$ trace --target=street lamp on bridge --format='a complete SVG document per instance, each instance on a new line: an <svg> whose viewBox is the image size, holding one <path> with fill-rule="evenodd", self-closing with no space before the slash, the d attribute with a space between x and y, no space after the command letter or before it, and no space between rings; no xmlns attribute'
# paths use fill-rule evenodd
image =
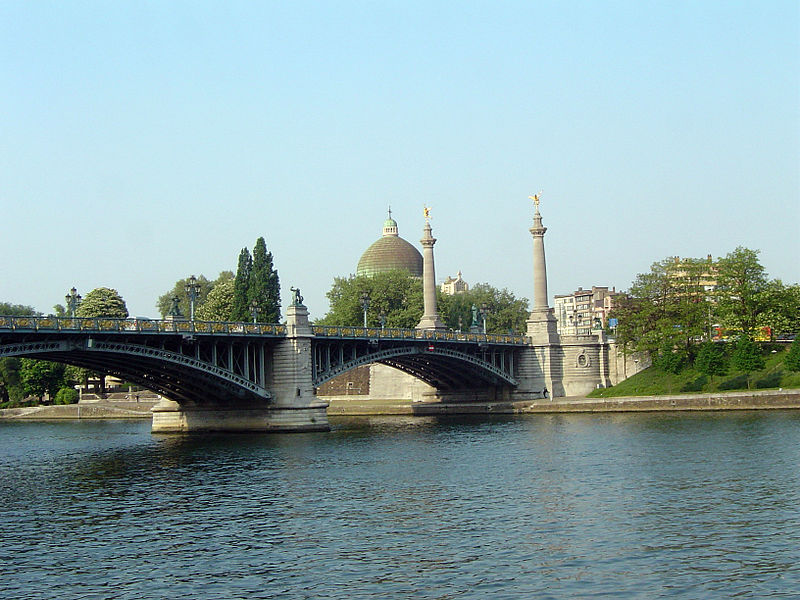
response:
<svg viewBox="0 0 800 600"><path fill-rule="evenodd" d="M490 307L485 302L481 304L480 314L482 318L483 329L483 333L485 334L487 333L486 322L487 315L491 313Z"/></svg>
<svg viewBox="0 0 800 600"><path fill-rule="evenodd" d="M256 324L258 315L260 313L261 309L256 298L253 298L250 305L251 312L253 319L253 323Z"/></svg>
<svg viewBox="0 0 800 600"><path fill-rule="evenodd" d="M185 290L189 296L190 306L190 320L195 321L195 303L199 294L200 289L200 285L197 281L196 277L193 275L186 281Z"/></svg>
<svg viewBox="0 0 800 600"><path fill-rule="evenodd" d="M367 313L370 303L370 297L368 293L364 291L360 297L361 304L363 311L363 324L364 328L367 328Z"/></svg>
<svg viewBox="0 0 800 600"><path fill-rule="evenodd" d="M70 291L70 293L65 296L67 307L71 318L76 318L76 310L82 298L80 294L78 294L76 289L74 286Z"/></svg>

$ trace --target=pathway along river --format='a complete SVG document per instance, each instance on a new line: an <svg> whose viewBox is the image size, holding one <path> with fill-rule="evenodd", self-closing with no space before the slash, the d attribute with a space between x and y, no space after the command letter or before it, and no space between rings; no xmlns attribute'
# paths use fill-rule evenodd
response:
<svg viewBox="0 0 800 600"><path fill-rule="evenodd" d="M800 584L800 411L680 414L537 415L511 418L387 418L334 420L331 433L283 435L153 436L147 422L0 423L0 598L108 599L173 598L326 598L349 599L398 598L798 598Z"/></svg>

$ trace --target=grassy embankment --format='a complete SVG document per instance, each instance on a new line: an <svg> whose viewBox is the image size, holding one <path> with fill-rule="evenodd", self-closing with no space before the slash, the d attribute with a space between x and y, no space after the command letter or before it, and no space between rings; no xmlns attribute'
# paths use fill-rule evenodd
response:
<svg viewBox="0 0 800 600"><path fill-rule="evenodd" d="M698 372L694 367L688 367L677 374L668 373L656 367L651 367L612 387L593 391L588 396L598 398L607 397L663 395L693 393L712 393L748 390L748 374L729 369L728 374L711 378ZM769 349L765 354L765 369L749 374L750 390L780 389L800 389L800 372L793 372L784 368L783 361L789 349L787 348L777 350Z"/></svg>

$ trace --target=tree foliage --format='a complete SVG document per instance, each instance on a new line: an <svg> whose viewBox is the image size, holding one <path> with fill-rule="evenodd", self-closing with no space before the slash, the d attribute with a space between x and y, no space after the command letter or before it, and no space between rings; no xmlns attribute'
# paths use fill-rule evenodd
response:
<svg viewBox="0 0 800 600"><path fill-rule="evenodd" d="M403 270L391 270L373 275L351 276L347 278L336 278L327 296L330 302L330 311L316 324L338 326L359 326L363 324L362 296L366 294L370 297L366 323L371 327L380 327L382 313L386 327L415 328L422 316L424 307L422 281ZM482 282L467 292L449 296L438 292L437 303L441 320L450 329L468 331L472 321L472 306L481 307L486 304L489 310L486 322L488 333L507 333L511 331L524 331L528 314L526 298L519 299L506 289L500 290Z"/></svg>
<svg viewBox="0 0 800 600"><path fill-rule="evenodd" d="M232 272L224 272L230 274L230 277L222 280L218 279L204 301L196 311L197 318L204 321L228 321L230 318L233 304L234 288L234 281Z"/></svg>
<svg viewBox="0 0 800 600"><path fill-rule="evenodd" d="M758 259L759 251L739 246L717 262L717 278L716 297L720 316L723 323L740 331L752 338L758 326L760 316L767 310L769 294L768 280L764 269Z"/></svg>
<svg viewBox="0 0 800 600"><path fill-rule="evenodd" d="M667 258L652 265L649 273L638 274L626 297L620 297L610 316L618 319L616 333L618 342L636 351L646 351L656 355L660 350L680 348L687 352L696 339L707 335L709 330L709 317L712 306L703 282L711 267L707 260Z"/></svg>
<svg viewBox="0 0 800 600"><path fill-rule="evenodd" d="M25 389L20 376L21 359L13 357L0 358L0 402L19 401L23 399L25 395ZM25 305L4 302L0 302L0 315L7 316L35 316L41 314L32 307Z"/></svg>
<svg viewBox="0 0 800 600"><path fill-rule="evenodd" d="M105 287L98 287L89 292L81 302L76 311L76 316L80 318L95 318L99 317L116 318L127 318L129 314L125 302L117 291L117 290Z"/></svg>
<svg viewBox="0 0 800 600"><path fill-rule="evenodd" d="M709 376L712 382L714 376L726 375L728 368L728 360L725 351L724 344L707 341L700 346L695 361L695 367L700 373Z"/></svg>
<svg viewBox="0 0 800 600"><path fill-rule="evenodd" d="M189 296L185 290L190 278L186 277L176 281L172 289L158 297L157 308L162 318L170 314L173 304L173 298L177 297L179 309L182 315L188 318L191 311ZM215 284L209 280L202 274L195 278L195 283L199 286L197 296L195 302L195 307L196 313L203 303Z"/></svg>
<svg viewBox="0 0 800 600"><path fill-rule="evenodd" d="M776 279L768 282L766 286L760 295L760 300L764 303L757 319L757 327L769 327L773 333L800 333L800 285L784 285L781 280Z"/></svg>
<svg viewBox="0 0 800 600"><path fill-rule="evenodd" d="M518 298L511 292L506 289L499 290L486 283L477 283L467 292L451 295L442 295L439 304L439 310L443 321L449 329L467 331L472 323L472 306L480 310L487 306L486 327L488 333L505 334L511 332L519 333L525 331L528 317L528 300L524 298Z"/></svg>
<svg viewBox="0 0 800 600"><path fill-rule="evenodd" d="M39 315L40 313L36 311L33 307L25 305L15 304L4 302L0 302L0 315L5 316L30 316Z"/></svg>
<svg viewBox="0 0 800 600"><path fill-rule="evenodd" d="M19 372L24 394L36 396L41 400L46 392L52 397L55 397L59 389L67 385L65 378L65 365L48 361L23 358L20 361L20 368Z"/></svg>
<svg viewBox="0 0 800 600"><path fill-rule="evenodd" d="M800 371L800 335L795 338L785 359L784 366L791 371Z"/></svg>
<svg viewBox="0 0 800 600"><path fill-rule="evenodd" d="M248 294L251 273L253 269L253 261L252 256L247 248L243 248L239 255L237 271L235 276L233 302L230 318L233 321L245 321L249 319Z"/></svg>
<svg viewBox="0 0 800 600"><path fill-rule="evenodd" d="M765 362L760 346L753 341L746 335L741 335L736 342L731 357L731 366L735 369L747 374L747 378L748 390L751 386L750 377L751 373L764 368Z"/></svg>
<svg viewBox="0 0 800 600"><path fill-rule="evenodd" d="M267 251L266 244L263 237L259 237L253 249L252 269L250 273L247 290L247 306L248 314L251 315L253 302L258 307L257 322L276 323L280 321L280 285L277 271L274 269L272 253Z"/></svg>
<svg viewBox="0 0 800 600"><path fill-rule="evenodd" d="M423 307L422 282L403 270L391 270L371 276L352 276L345 278L337 277L327 295L330 305L330 311L316 324L334 326L359 326L363 324L363 311L361 300L362 294L367 294L370 300L367 315L368 327L380 327L382 312L384 315L386 327L401 328L414 328L422 317Z"/></svg>

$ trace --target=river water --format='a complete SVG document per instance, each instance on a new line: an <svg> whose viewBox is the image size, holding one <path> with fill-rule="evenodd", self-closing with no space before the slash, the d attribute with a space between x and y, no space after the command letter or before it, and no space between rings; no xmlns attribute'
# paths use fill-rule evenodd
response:
<svg viewBox="0 0 800 600"><path fill-rule="evenodd" d="M541 415L509 418L387 418L334 420L331 433L276 435L154 436L147 422L0 423L0 598L119 599L162 598L297 598L348 599L411 598L800 598L800 411L671 414Z"/></svg>

